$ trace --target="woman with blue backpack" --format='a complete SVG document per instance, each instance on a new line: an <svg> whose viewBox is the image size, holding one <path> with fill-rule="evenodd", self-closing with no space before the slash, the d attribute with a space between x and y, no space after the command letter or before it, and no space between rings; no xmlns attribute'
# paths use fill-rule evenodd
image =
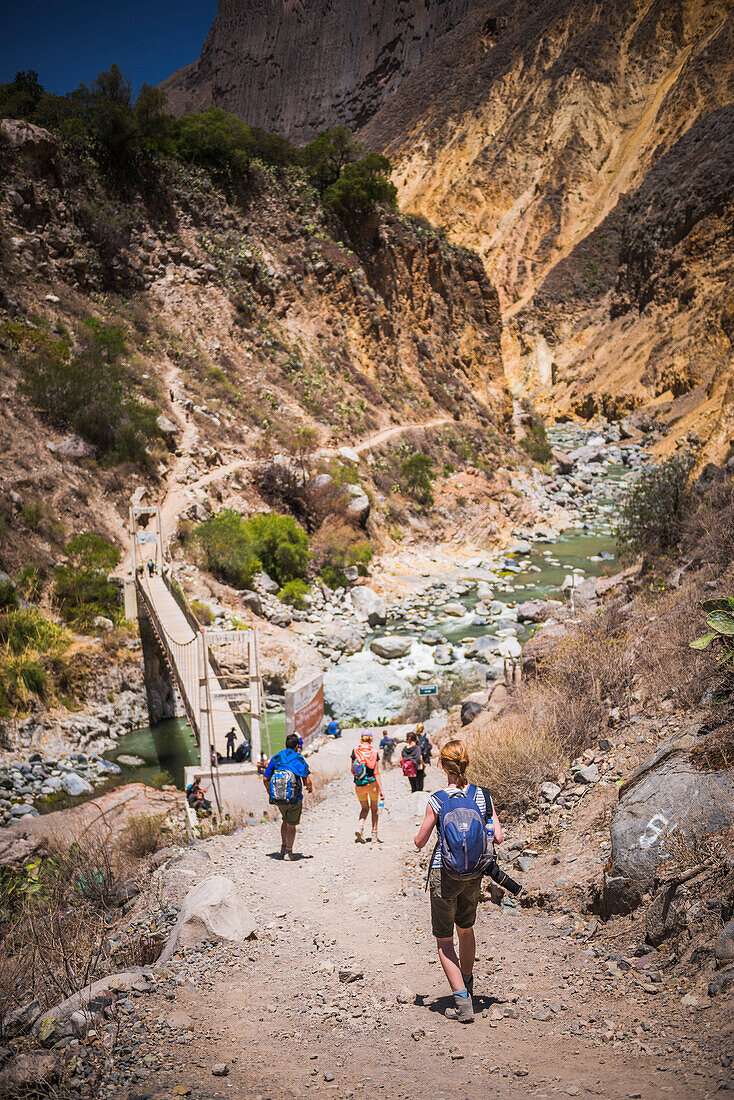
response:
<svg viewBox="0 0 734 1100"><path fill-rule="evenodd" d="M430 796L423 822L413 841L419 850L424 849L435 827L437 831L437 841L429 864L428 885L430 892L432 931L436 938L439 958L454 997L454 1007L445 1013L463 1023L473 1022L473 970L476 951L474 928L483 875L489 871L494 859L494 843L502 843L502 829L487 789L468 783L466 776L469 760L465 744L456 738L445 743L439 752L439 764L446 774L448 786ZM454 942L454 928L458 939L458 958Z"/></svg>
<svg viewBox="0 0 734 1100"><path fill-rule="evenodd" d="M360 742L351 754L351 768L356 794L360 803L359 822L355 837L357 843L365 843L369 840L362 835L368 814L371 812L372 834L372 841L379 843L378 828L379 802L384 801L384 797L377 750L373 747L373 738L371 733L362 733Z"/></svg>

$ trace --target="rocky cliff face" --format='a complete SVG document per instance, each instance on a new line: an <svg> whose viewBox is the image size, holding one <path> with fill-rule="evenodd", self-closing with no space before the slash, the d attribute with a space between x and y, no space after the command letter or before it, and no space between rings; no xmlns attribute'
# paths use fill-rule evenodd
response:
<svg viewBox="0 0 734 1100"><path fill-rule="evenodd" d="M734 100L734 17L731 0L712 0L672 5L646 0L633 7L619 0L601 6L586 0L543 0L539 4L495 2L478 5L435 49L361 132L366 143L392 156L402 205L446 226L451 237L479 251L499 292L505 326L504 365L515 390L535 395L550 412L620 415L642 404L653 404L660 421L675 422L677 433L693 431L724 451L731 418L729 410L732 357L730 307L721 308L734 260L734 244L726 228L731 199L731 119L727 110Z"/></svg>
<svg viewBox="0 0 734 1100"><path fill-rule="evenodd" d="M321 130L340 124L357 129L387 100L407 74L416 69L438 39L466 16L476 0L426 0L418 5L407 0L322 0L308 4L301 0L220 0L217 16L198 61L174 74L162 85L172 110L179 112L215 105L241 115L248 123L281 133L298 142L308 140Z"/></svg>
<svg viewBox="0 0 734 1100"><path fill-rule="evenodd" d="M622 0L600 5L589 0L543 0L539 3L496 1L479 5L455 31L444 37L426 61L366 126L362 135L369 145L385 150L393 157L402 205L449 227L453 237L481 253L498 288L505 311L526 299L559 260L602 222L622 194L638 188L654 160L699 118L734 99L732 0L715 0L671 5L651 0L632 6Z"/></svg>

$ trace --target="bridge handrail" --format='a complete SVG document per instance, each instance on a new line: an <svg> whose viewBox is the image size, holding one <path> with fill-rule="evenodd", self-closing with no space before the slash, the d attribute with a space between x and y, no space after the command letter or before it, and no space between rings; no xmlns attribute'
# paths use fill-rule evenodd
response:
<svg viewBox="0 0 734 1100"><path fill-rule="evenodd" d="M170 637L158 618L152 598L141 582L140 576L135 577L136 588L146 607L149 619L179 690L187 717L198 742L200 742L200 736L199 723L192 703L188 696L188 692L169 642L182 647L197 644L196 636L186 643L178 642Z"/></svg>
<svg viewBox="0 0 734 1100"><path fill-rule="evenodd" d="M192 630L196 633L201 630L201 625L191 609L177 584L174 583L172 578L165 570L160 574L164 584L177 604L187 621Z"/></svg>

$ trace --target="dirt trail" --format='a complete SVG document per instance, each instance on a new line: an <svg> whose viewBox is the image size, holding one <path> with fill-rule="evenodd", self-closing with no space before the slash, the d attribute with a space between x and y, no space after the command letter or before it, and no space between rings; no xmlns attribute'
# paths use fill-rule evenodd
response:
<svg viewBox="0 0 734 1100"><path fill-rule="evenodd" d="M486 903L479 908L475 1023L462 1027L442 1014L449 1001L430 932L429 905L411 842L426 796L410 794L397 767L386 775L387 806L380 845L354 843L357 802L348 777L329 785L326 800L306 813L296 842L297 863L277 860L279 829L273 824L214 839L200 846L201 874L226 874L241 886L258 921L258 939L239 946L209 946L173 961L162 976L158 992L138 1002L131 1061L141 1067L147 1095L290 1097L311 1095L449 1098L591 1095L607 1097L705 1097L717 1090L716 1069L704 1054L713 1012L692 1016L672 989L655 996L622 994L611 983L591 986L591 972L601 969L585 945L562 933L557 920L534 909L505 910ZM352 741L347 735L311 760L317 769L345 773ZM602 1043L600 1029L608 1024L625 1036ZM213 1078L210 1067L221 1061L230 1066L227 1078ZM399 1004L396 997L404 985L415 995L414 1003ZM431 769L426 788L439 787L439 773ZM354 981L340 981L340 971L354 975Z"/></svg>

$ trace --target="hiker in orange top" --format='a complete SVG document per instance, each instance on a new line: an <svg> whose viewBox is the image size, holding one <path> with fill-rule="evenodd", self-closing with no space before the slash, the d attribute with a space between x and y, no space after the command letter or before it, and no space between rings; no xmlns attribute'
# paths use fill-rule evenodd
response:
<svg viewBox="0 0 734 1100"><path fill-rule="evenodd" d="M359 744L351 754L351 766L356 794L360 803L359 824L355 837L357 843L369 842L363 835L364 825L368 814L371 810L372 834L371 839L379 843L378 828L378 820L379 812L378 799L384 799L381 776L379 766L378 754L373 744L373 736L368 733L363 733Z"/></svg>

